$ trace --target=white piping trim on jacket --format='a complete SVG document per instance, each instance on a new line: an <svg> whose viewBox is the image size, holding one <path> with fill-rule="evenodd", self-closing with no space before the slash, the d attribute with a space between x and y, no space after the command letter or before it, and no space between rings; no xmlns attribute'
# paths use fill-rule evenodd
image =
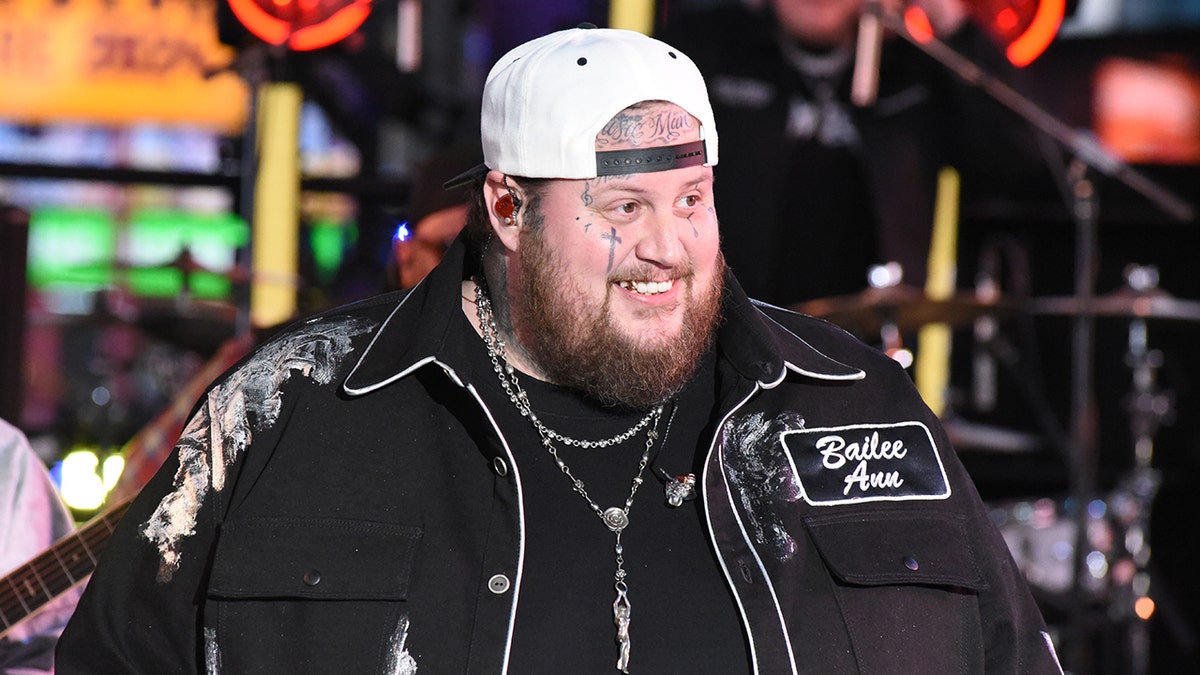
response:
<svg viewBox="0 0 1200 675"><path fill-rule="evenodd" d="M435 360L434 356L427 357L415 363L408 368L382 381L361 389L352 389L346 385L354 375L375 346L376 342L399 310L408 300L412 293L403 298L379 327L350 372L343 380L342 388L347 394L354 395L364 394L378 389L405 376L424 364ZM462 387L462 383L458 381L457 376L452 377ZM445 370L449 371L448 367L442 366Z"/></svg>
<svg viewBox="0 0 1200 675"><path fill-rule="evenodd" d="M512 605L506 639L501 675L505 675L508 671L519 595L522 584L525 552L525 520L523 486L517 464L505 437L499 428L490 410L474 386L468 385L464 388L470 392L481 407L499 438L508 460L517 488L519 520L519 547L518 564L512 590ZM447 366L440 364L448 372L459 385L463 386L451 369Z"/></svg>
<svg viewBox="0 0 1200 675"><path fill-rule="evenodd" d="M733 578L718 545L710 509L705 507L705 520L710 543L731 590L741 616L749 647L753 671L756 675L759 671L759 665L754 637L750 628L751 624ZM744 540L748 543L771 594L776 609L787 650L791 671L794 675L798 673L789 633L776 594L763 565L740 519L733 497L729 492L726 478L726 496ZM777 385L781 379L768 386L760 382L737 404L731 408L718 425L705 460L701 483L701 488L705 504L709 504L709 468L718 437L732 415L746 404L761 389L768 389ZM722 448L720 466L724 467L723 452Z"/></svg>
<svg viewBox="0 0 1200 675"><path fill-rule="evenodd" d="M440 361L434 356L429 356L415 362L409 367L391 377L368 388L351 390L343 385L346 392L354 394L367 393L404 377L426 364L433 363L440 367L455 385L468 391L484 413L501 443L516 484L518 501L519 532L518 565L512 587L512 599L502 666L501 675L505 675L508 671L519 595L522 583L525 553L525 519L523 485L515 458L505 436L501 431L490 410L474 386L465 384L452 367Z"/></svg>
<svg viewBox="0 0 1200 675"><path fill-rule="evenodd" d="M791 671L794 675L798 673L789 632L777 594L763 563L737 511L736 503L732 494L729 490L729 483L726 479L726 496L729 501L734 517L754 559L760 573L767 586L773 602L780 625L779 627L783 636L787 650ZM722 457L721 464L724 465L723 455L725 450L722 448L721 453Z"/></svg>
<svg viewBox="0 0 1200 675"><path fill-rule="evenodd" d="M705 458L701 481L701 492L706 506L704 510L708 537L722 571L730 588L739 612L749 648L753 673L758 674L758 662L753 634L750 628L750 622L740 596L736 590L736 585L717 542L715 531L712 522L711 509L707 507L709 501L708 496L709 467L717 441L722 429L728 421L731 415L739 409L757 392L758 385L741 401L728 412L717 427L708 452Z"/></svg>
<svg viewBox="0 0 1200 675"><path fill-rule="evenodd" d="M859 370L857 373L845 375L835 375L825 374L807 370L795 365L784 359L785 368L789 369L799 374L815 379L830 381L856 381L865 379L866 375L865 371ZM781 374L780 379L771 385L772 387L776 385L783 379Z"/></svg>
<svg viewBox="0 0 1200 675"><path fill-rule="evenodd" d="M810 371L791 363L785 359L784 364L786 368L803 375L816 379L832 381L855 381L865 379L866 375L865 371L855 368L857 372L845 375L835 375ZM765 313L760 311L761 316L790 335L794 339L808 346L814 351L828 359L833 360L822 352L811 346L807 342ZM764 388L770 389L777 385L785 377L782 371L779 377L775 382L768 385L764 383Z"/></svg>

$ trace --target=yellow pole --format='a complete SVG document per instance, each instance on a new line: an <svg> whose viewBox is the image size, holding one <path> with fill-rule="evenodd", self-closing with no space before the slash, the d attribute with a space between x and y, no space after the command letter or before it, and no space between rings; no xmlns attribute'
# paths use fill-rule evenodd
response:
<svg viewBox="0 0 1200 675"><path fill-rule="evenodd" d="M261 86L258 93L258 163L253 208L252 241L251 322L256 327L270 327L290 320L296 312L299 247L299 212L300 178L298 139L302 93L299 86L289 83L268 83Z"/></svg>
<svg viewBox="0 0 1200 675"><path fill-rule="evenodd" d="M636 31L648 35L652 35L654 28L654 0L610 0L609 27Z"/></svg>
<svg viewBox="0 0 1200 675"><path fill-rule="evenodd" d="M956 261L960 179L956 169L946 167L939 173L926 285L926 296L934 301L951 299L955 290L957 265ZM923 399L935 414L942 415L945 408L945 391L949 382L949 364L952 336L950 326L940 323L933 323L920 328L918 332L918 348L914 372L914 381Z"/></svg>

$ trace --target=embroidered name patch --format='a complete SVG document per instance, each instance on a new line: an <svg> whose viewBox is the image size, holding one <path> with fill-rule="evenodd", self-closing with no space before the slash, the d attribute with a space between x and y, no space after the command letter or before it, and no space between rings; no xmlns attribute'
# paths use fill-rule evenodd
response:
<svg viewBox="0 0 1200 675"><path fill-rule="evenodd" d="M809 504L821 506L867 501L945 500L951 493L945 470L929 429L922 423L914 421L888 425L859 425L795 430L781 433L781 439L804 500Z"/></svg>

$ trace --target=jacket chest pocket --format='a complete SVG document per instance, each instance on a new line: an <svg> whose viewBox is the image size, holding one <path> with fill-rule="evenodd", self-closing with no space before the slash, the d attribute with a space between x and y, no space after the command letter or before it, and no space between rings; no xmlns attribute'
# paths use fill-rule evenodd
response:
<svg viewBox="0 0 1200 675"><path fill-rule="evenodd" d="M260 672L381 672L383 665L402 657L409 623L403 607L422 531L419 527L346 519L256 518L230 521L222 525L214 556L205 609L206 659L219 662L218 673Z"/></svg>
<svg viewBox="0 0 1200 675"><path fill-rule="evenodd" d="M974 549L962 518L952 514L905 512L841 514L805 518L805 523L832 578L836 600L842 613L861 673L971 673L984 671L979 593L988 587L977 564Z"/></svg>

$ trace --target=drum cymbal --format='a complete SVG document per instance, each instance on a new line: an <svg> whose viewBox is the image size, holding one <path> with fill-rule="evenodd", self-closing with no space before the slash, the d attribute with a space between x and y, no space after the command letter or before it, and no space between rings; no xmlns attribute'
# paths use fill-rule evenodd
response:
<svg viewBox="0 0 1200 675"><path fill-rule="evenodd" d="M235 334L237 310L232 304L215 301L172 298L168 299L142 299L138 301L136 325L148 333L175 345L207 355L213 354L218 347Z"/></svg>
<svg viewBox="0 0 1200 675"><path fill-rule="evenodd" d="M949 417L943 420L943 425L954 447L960 451L978 451L1009 454L1033 452L1046 446L1046 442L1041 436L1027 432L969 421L958 417Z"/></svg>
<svg viewBox="0 0 1200 675"><path fill-rule="evenodd" d="M1081 316L1089 313L1099 317L1162 319L1169 320L1200 321L1200 302L1179 299L1162 290L1140 291L1125 288L1113 293L1093 298L1089 309L1082 300L1074 296L1032 298L1029 303L1030 312L1036 314L1070 316Z"/></svg>
<svg viewBox="0 0 1200 675"><path fill-rule="evenodd" d="M930 299L918 288L906 284L881 288L870 288L856 294L812 300L793 305L791 309L801 313L823 318L856 334L878 334L884 324L892 324L902 331L912 330L928 324L941 323L956 326L966 325L983 316L1007 315L1016 312L1016 306L1000 299L983 301L971 293L959 293L943 300Z"/></svg>

